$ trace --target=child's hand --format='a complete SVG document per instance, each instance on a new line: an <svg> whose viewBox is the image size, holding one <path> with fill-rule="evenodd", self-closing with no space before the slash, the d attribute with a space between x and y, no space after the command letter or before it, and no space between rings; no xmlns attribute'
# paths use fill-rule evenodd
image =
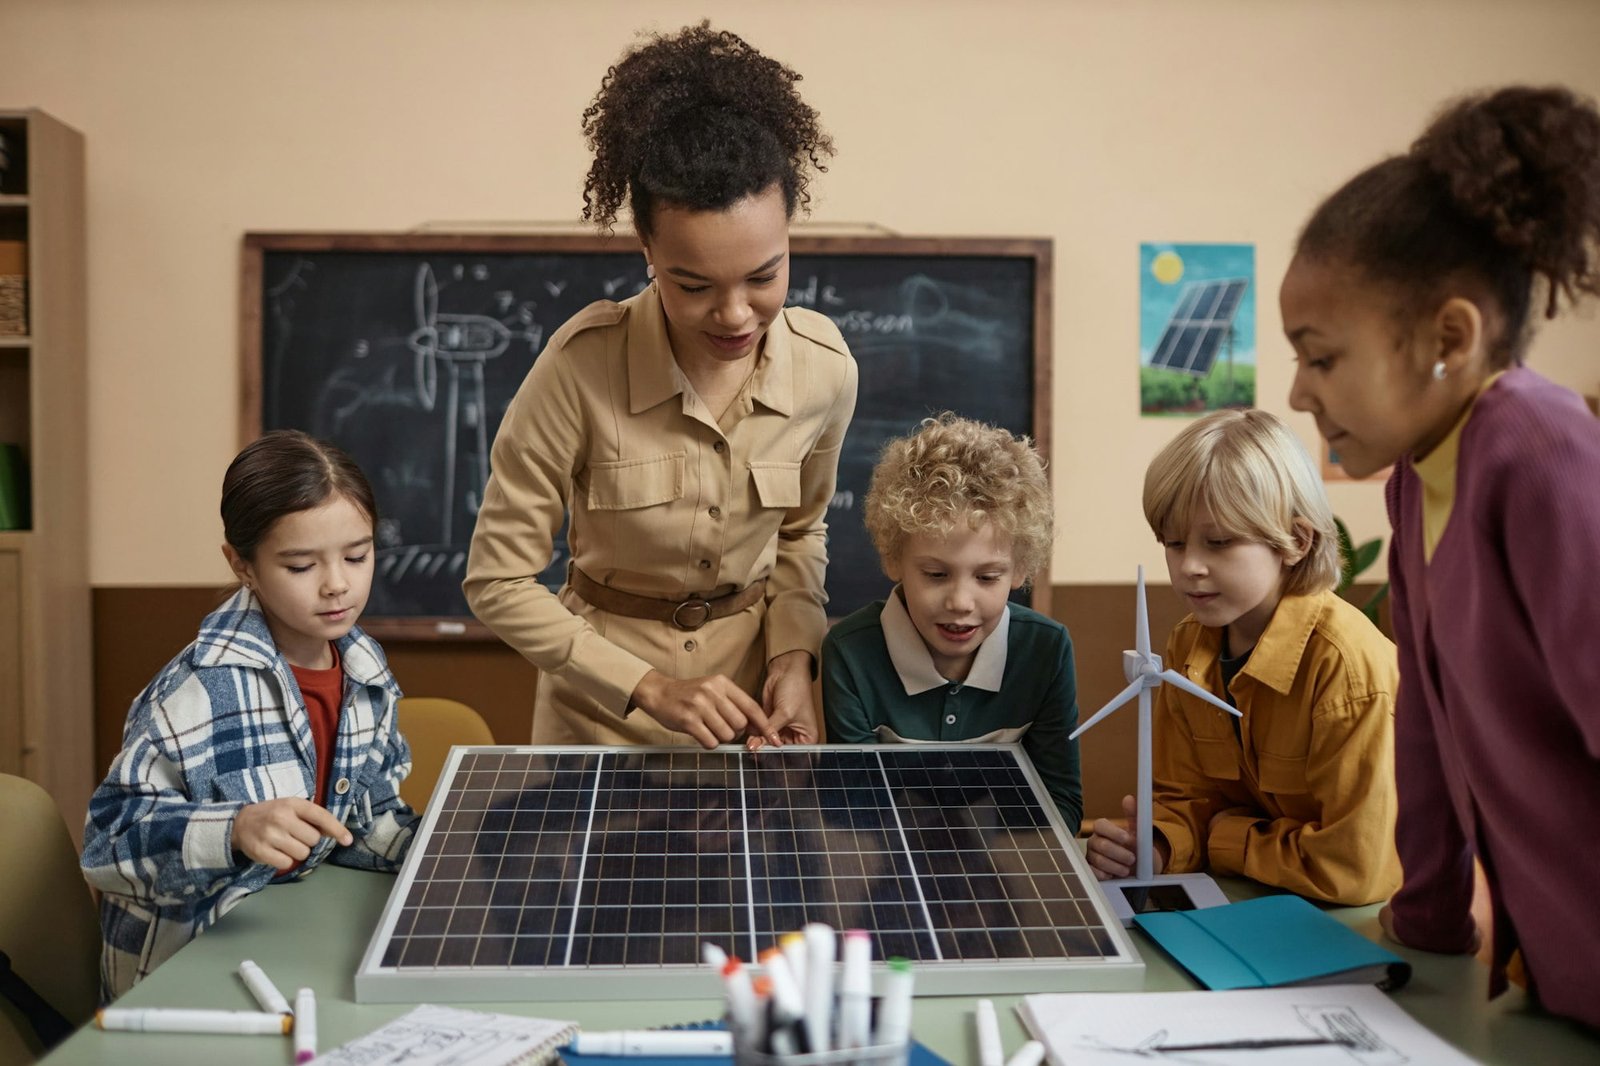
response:
<svg viewBox="0 0 1600 1066"><path fill-rule="evenodd" d="M747 743L748 750L756 751L769 742L778 747L788 743L808 744L816 741L818 734L811 676L811 656L803 650L796 650L779 656L770 662L762 696L763 708L767 712L772 733L768 735L751 734Z"/></svg>
<svg viewBox="0 0 1600 1066"><path fill-rule="evenodd" d="M1101 818L1094 823L1093 832L1087 844L1086 854L1092 870L1098 880L1120 879L1133 876L1136 868L1136 803L1133 796L1127 794L1121 801L1126 821L1117 821ZM1165 858L1160 842L1155 841L1152 848L1152 872L1159 875L1164 868Z"/></svg>
<svg viewBox="0 0 1600 1066"><path fill-rule="evenodd" d="M728 677L719 674L679 681L652 669L639 683L632 696L632 702L664 726L675 731L686 733L707 749L733 740L742 733L765 736L774 732L761 706Z"/></svg>
<svg viewBox="0 0 1600 1066"><path fill-rule="evenodd" d="M311 850L324 836L331 837L346 847L353 842L353 835L327 809L304 798L289 797L244 806L235 817L232 835L232 848L253 861L270 865L279 870L287 869L307 858Z"/></svg>

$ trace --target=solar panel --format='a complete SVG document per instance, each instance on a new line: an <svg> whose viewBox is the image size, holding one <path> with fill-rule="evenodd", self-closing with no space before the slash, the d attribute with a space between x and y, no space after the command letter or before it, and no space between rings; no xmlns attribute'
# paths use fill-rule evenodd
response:
<svg viewBox="0 0 1600 1066"><path fill-rule="evenodd" d="M699 961L703 942L748 959L811 920L873 933L875 961L898 955L915 960L919 995L1142 987L1143 963L1113 914L1032 766L1016 745L829 746L747 752L737 748L461 747L454 749L354 981L358 1002L705 998L715 990Z"/></svg>
<svg viewBox="0 0 1600 1066"><path fill-rule="evenodd" d="M1188 373L1201 377L1209 374L1218 350L1231 331L1233 319L1249 283L1248 279L1228 279L1216 281L1192 282L1185 287L1151 358L1150 365Z"/></svg>

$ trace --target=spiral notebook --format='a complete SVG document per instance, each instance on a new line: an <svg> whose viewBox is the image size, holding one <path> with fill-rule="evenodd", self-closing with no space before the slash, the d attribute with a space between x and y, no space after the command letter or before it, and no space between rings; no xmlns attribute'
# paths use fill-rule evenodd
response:
<svg viewBox="0 0 1600 1066"><path fill-rule="evenodd" d="M311 1066L455 1066L469 1062L476 1066L535 1066L554 1061L557 1050L569 1042L579 1029L575 1023L423 1004L378 1029L317 1057Z"/></svg>

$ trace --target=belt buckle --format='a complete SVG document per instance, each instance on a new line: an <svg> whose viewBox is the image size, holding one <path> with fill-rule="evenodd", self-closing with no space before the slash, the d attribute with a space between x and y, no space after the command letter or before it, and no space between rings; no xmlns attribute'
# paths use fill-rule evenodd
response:
<svg viewBox="0 0 1600 1066"><path fill-rule="evenodd" d="M677 627L686 631L695 631L702 627L710 618L712 604L707 599L690 599L679 603L672 613L671 622ZM682 615L686 608L695 609L699 613L686 619Z"/></svg>

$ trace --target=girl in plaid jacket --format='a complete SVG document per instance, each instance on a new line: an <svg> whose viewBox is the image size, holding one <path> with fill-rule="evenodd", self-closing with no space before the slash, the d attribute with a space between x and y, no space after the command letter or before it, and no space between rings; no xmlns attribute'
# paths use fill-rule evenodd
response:
<svg viewBox="0 0 1600 1066"><path fill-rule="evenodd" d="M89 882L102 892L102 996L107 1001L121 994L246 897L272 882L302 879L323 862L392 871L403 858L417 816L398 798L398 785L410 769L410 750L395 726L398 688L379 645L354 626L371 589L376 509L371 488L356 464L339 449L295 431L269 433L245 448L228 468L223 487L224 554L241 583L237 592L204 619L198 636L139 694L130 711L121 751L90 802L82 864Z"/></svg>

